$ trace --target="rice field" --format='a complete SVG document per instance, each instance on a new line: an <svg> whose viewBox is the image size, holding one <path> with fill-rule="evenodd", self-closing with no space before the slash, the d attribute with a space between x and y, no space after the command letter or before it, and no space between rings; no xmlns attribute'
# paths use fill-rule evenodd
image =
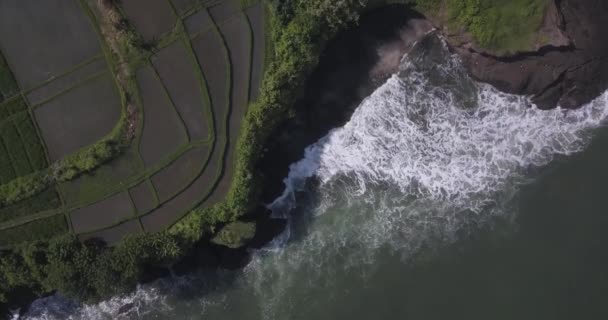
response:
<svg viewBox="0 0 608 320"><path fill-rule="evenodd" d="M72 178L54 182L17 203L0 203L0 247L72 233L83 239L98 238L112 244L129 235L166 230L194 209L201 206L208 207L223 200L231 184L234 161L234 148L239 135L240 125L249 104L257 95L264 69L264 10L261 2L245 9L238 0L214 1L167 0L121 2L120 12L145 45L137 61L127 61L135 67L128 98L116 71L117 61L99 27L99 12L86 1L51 0L42 4L33 0L10 0L1 3L0 26L27 15L41 16L40 20L25 26L18 37L46 37L39 43L49 45L48 54L41 54L42 48L29 42L26 48L16 35L0 31L0 50L7 53L0 61L0 189L19 186L19 179L35 174L52 178L56 164L96 144L115 132L124 121L134 128L130 141L116 157ZM66 22L82 29L66 31ZM127 110L127 101L132 101L137 110ZM41 17L46 10L52 18ZM26 51L22 56L16 54L19 50ZM145 15L139 8L146 6Z"/></svg>

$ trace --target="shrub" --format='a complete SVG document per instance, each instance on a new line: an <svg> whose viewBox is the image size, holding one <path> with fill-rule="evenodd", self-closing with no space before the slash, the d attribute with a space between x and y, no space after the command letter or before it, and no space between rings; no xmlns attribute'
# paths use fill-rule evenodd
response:
<svg viewBox="0 0 608 320"><path fill-rule="evenodd" d="M121 150L121 146L116 142L112 140L105 140L85 148L76 153L66 157L54 165L54 177L56 180L61 182L70 180L81 174L92 170L115 157Z"/></svg>
<svg viewBox="0 0 608 320"><path fill-rule="evenodd" d="M47 188L51 181L44 171L40 171L14 179L7 183L0 186L0 206L4 206L9 205L33 196Z"/></svg>

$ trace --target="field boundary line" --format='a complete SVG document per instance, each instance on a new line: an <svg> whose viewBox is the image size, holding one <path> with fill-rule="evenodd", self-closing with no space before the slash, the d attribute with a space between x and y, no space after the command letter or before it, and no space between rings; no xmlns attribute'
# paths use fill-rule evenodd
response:
<svg viewBox="0 0 608 320"><path fill-rule="evenodd" d="M224 54L229 70L227 80L228 84L226 93L228 97L227 102L227 109L225 109L224 116L223 135L219 137L216 143L222 142L219 151L220 165L216 171L216 175L214 181L210 183L208 189L202 193L200 200L196 202L182 213L172 224L165 226L164 230L170 229L172 227L193 211L193 210L202 205L213 193L217 188L225 171L226 164L227 148L229 136L229 122L232 112L232 108L233 70L232 64L228 47L225 39L221 33L218 24L205 7L212 22L212 28L221 41Z"/></svg>
<svg viewBox="0 0 608 320"><path fill-rule="evenodd" d="M61 191L61 188L55 188L58 194L62 203L62 207L43 211L29 215L28 217L32 217L32 221L38 220L50 216L48 215L38 217L38 214L46 212L53 212L53 214L60 214L64 211L68 214L72 211L97 203L113 196L121 192L127 191L131 188L136 186L160 171L186 152L196 146L203 146L210 143L195 143L193 144L187 144L182 147L171 157L164 159L162 165L157 165L147 170L127 181L123 181L122 184L117 187L103 190L104 194L92 201L80 202L69 205L66 204ZM0 230L6 229L0 223ZM24 224L18 222L17 226ZM31 222L29 220L23 223ZM157 205L158 208L162 203Z"/></svg>
<svg viewBox="0 0 608 320"><path fill-rule="evenodd" d="M9 180L3 183L4 184L8 183L13 180L16 179L18 174L17 173L14 167L12 157L8 149L4 140L4 138L0 137L0 146L5 152L8 158L9 159L7 159L10 166L10 170L12 171L12 178Z"/></svg>
<svg viewBox="0 0 608 320"><path fill-rule="evenodd" d="M207 81L197 57L193 48L182 17L178 14L177 10L171 0L167 0L167 1L177 17L180 31L179 37L176 41L181 40L190 58L190 62L193 64L193 68L199 83L198 87L199 87L201 102L206 119L207 124L208 138L205 140L210 142L216 138L215 129L215 125L213 119L213 110ZM168 46L174 42L167 45Z"/></svg>
<svg viewBox="0 0 608 320"><path fill-rule="evenodd" d="M214 118L214 111L213 111L211 99L209 91L208 82L192 46L190 39L184 31L182 42L183 41L187 48L191 63L192 63L199 83L199 88L207 124L208 126L208 136L207 141L211 142L212 141L216 140L217 136L216 129L216 125L213 120Z"/></svg>
<svg viewBox="0 0 608 320"><path fill-rule="evenodd" d="M135 217L120 220L110 227L106 227L89 231L86 233L98 232L110 228L128 221L134 220L134 218L140 218L146 216L151 213L156 209L180 195L186 189L196 182L196 181L205 171L211 160L210 153L208 151L206 160L196 173L191 180L186 183L177 191L165 200L161 202L155 187L150 178L164 169L169 165L179 159L179 157L172 160L172 162L152 174L145 176L131 184L123 190L117 191L103 198L95 200L96 201L78 208L70 209L72 211L91 205L109 198L121 192L129 191L132 188L142 183L148 182L157 203L155 207L143 213L139 213L135 207ZM192 150L194 146L190 146L185 152Z"/></svg>
<svg viewBox="0 0 608 320"><path fill-rule="evenodd" d="M74 84L53 95L48 98L43 100L40 102L30 106L30 109L36 109L58 98L63 95L64 95L89 83L100 78L108 72L108 70L103 70L90 76L77 83Z"/></svg>
<svg viewBox="0 0 608 320"><path fill-rule="evenodd" d="M33 172L40 171L36 169L33 164L32 157L29 152L28 149L28 148L23 147L25 153L32 172ZM25 142L23 140L23 136L19 128L13 119L12 123L19 137L20 144L23 146L25 146Z"/></svg>
<svg viewBox="0 0 608 320"><path fill-rule="evenodd" d="M5 118L4 120L0 121L0 127L4 126L5 124L10 122L12 121L20 115L27 112L27 110L22 110Z"/></svg>
<svg viewBox="0 0 608 320"><path fill-rule="evenodd" d="M271 19L276 19L272 13L272 9L271 4L264 1L260 4L263 6L264 32L265 45L264 52L264 63L261 81L259 82L264 83L266 72L271 63L270 59L274 56L275 47L274 44L274 38L271 31L273 27Z"/></svg>
<svg viewBox="0 0 608 320"><path fill-rule="evenodd" d="M31 165L30 166L30 172L24 174L20 174L16 168L14 163L19 162L15 158L12 152L9 150L7 142L7 137L3 135L2 136L2 140L1 138L4 147L7 152L7 154L9 157L14 174L15 172L15 177L13 180L32 173L36 171L32 170ZM0 126L0 130L4 129L4 127L8 125L13 125L11 126L15 127L13 122L9 123L5 123L1 128ZM25 149L22 144L19 145L24 149L25 153Z"/></svg>
<svg viewBox="0 0 608 320"><path fill-rule="evenodd" d="M163 89L166 97L171 105L173 112L176 114L180 121L182 129L185 133L188 143L192 140L183 117L179 112L172 97L171 96L166 86L153 63L149 58L149 65L153 71L153 73Z"/></svg>
<svg viewBox="0 0 608 320"><path fill-rule="evenodd" d="M248 17L245 11L241 11L240 13L246 23L249 33L247 38L249 47L248 64L248 71L247 92L247 96L245 108L246 108L244 115L243 113L243 117L244 119L249 109L249 104L251 100L251 89L253 61L254 47L254 38L253 29L250 22ZM236 147L236 143L239 139L241 130L239 126L239 133L237 136L235 143L235 149Z"/></svg>
<svg viewBox="0 0 608 320"><path fill-rule="evenodd" d="M65 77L103 58L103 53L99 53L78 63L71 68L69 70L58 75L50 78L40 83L35 85L30 88L24 89L20 88L18 84L16 85L19 87L20 91L12 96L5 99L0 105L1 106L7 101L11 99L15 98L21 95L26 95L46 86L55 81Z"/></svg>
<svg viewBox="0 0 608 320"><path fill-rule="evenodd" d="M0 224L0 231L11 229L39 220L50 217L63 214L63 212L58 212L52 208L51 210L47 210L34 214L11 220Z"/></svg>
<svg viewBox="0 0 608 320"><path fill-rule="evenodd" d="M147 186L152 193L154 198L155 204L154 208L156 208L162 204L158 195L158 192L155 187L150 178L149 177L142 183L146 183Z"/></svg>
<svg viewBox="0 0 608 320"><path fill-rule="evenodd" d="M195 174L188 180L179 187L179 190L174 192L163 201L161 202L159 197L159 206L160 206L170 201L182 193L193 184L203 174L210 163L212 152L213 145L208 151L205 159L199 167L195 170ZM165 169L170 165L160 170L150 177L150 179L156 174L160 173L164 169ZM198 147L193 147L188 151L193 150ZM171 164L180 159L176 158Z"/></svg>
<svg viewBox="0 0 608 320"><path fill-rule="evenodd" d="M135 203L131 194L131 191L130 193L128 188L126 191L129 201L132 212L133 217L136 217L137 211L135 204Z"/></svg>
<svg viewBox="0 0 608 320"><path fill-rule="evenodd" d="M167 157L153 167L146 169L141 173L128 180L122 181L118 187L109 188L104 190L104 194L93 201L77 202L67 207L67 210L75 210L98 202L106 199L112 196L136 186L168 166L188 151L198 146L203 146L208 143L202 143L200 144L186 144L181 147L169 157Z"/></svg>
<svg viewBox="0 0 608 320"><path fill-rule="evenodd" d="M39 126L31 105L31 104L25 95L23 95L23 98L28 107L26 111L28 114L34 126L40 143L43 148L45 156L45 159L47 163L47 169L51 164L51 159L49 153L48 147L45 140L44 139L41 130Z"/></svg>
<svg viewBox="0 0 608 320"><path fill-rule="evenodd" d="M20 97L22 97L22 93L20 92L16 94L3 100L4 101L0 102L0 108L3 108L11 102L18 99ZM7 118L13 115L10 115L5 118ZM18 113L22 111L17 112Z"/></svg>
<svg viewBox="0 0 608 320"><path fill-rule="evenodd" d="M233 23L238 19L238 15L244 11L238 11L240 12L234 14L227 18L221 21L216 24L216 25L218 29L220 24L221 25L229 23ZM191 35L188 35L190 39L194 39L208 32L212 31L215 27L212 25L196 32ZM208 15L211 17L211 14ZM203 9L201 10L205 10L207 9Z"/></svg>

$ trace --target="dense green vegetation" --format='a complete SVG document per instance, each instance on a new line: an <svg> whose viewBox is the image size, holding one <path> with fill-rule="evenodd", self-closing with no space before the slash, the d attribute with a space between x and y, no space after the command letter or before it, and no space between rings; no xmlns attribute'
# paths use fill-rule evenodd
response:
<svg viewBox="0 0 608 320"><path fill-rule="evenodd" d="M59 237L47 242L34 242L20 246L14 250L0 253L0 301L8 301L11 297L9 293L26 289L38 294L57 290L69 296L84 298L91 301L113 294L131 290L144 275L144 270L149 270L166 264L182 254L177 243L165 235L157 234L127 239L111 250L98 243L90 241L84 243L72 236Z"/></svg>
<svg viewBox="0 0 608 320"><path fill-rule="evenodd" d="M10 180L10 182L0 185L0 207L8 206L15 203L29 198L45 190L50 184L51 180L45 171L40 171Z"/></svg>

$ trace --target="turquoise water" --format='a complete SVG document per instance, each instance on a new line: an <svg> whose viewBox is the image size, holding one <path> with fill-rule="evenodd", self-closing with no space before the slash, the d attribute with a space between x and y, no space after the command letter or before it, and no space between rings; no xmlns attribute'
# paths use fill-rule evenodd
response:
<svg viewBox="0 0 608 320"><path fill-rule="evenodd" d="M502 94L467 77L458 60L449 54L440 40L431 36L404 58L399 72L361 104L345 127L337 128L307 150L305 159L292 165L283 196L270 205L275 215L290 219L288 230L265 249L253 252L253 261L242 271L208 271L186 277L166 279L139 288L135 293L91 306L74 305L57 296L37 301L26 319L465 319L606 319L608 312L604 303L608 286L608 253L603 247L608 241L608 198L605 186L608 180L608 130L602 125L608 114L608 94L577 111L535 109L526 98Z"/></svg>

